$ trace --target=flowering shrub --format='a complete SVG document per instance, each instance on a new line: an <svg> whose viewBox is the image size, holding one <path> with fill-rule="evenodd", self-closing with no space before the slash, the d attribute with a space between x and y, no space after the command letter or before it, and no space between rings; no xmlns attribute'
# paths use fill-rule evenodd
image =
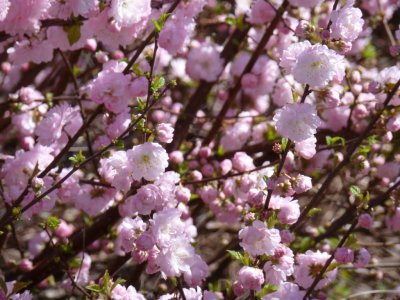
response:
<svg viewBox="0 0 400 300"><path fill-rule="evenodd" d="M161 299L206 300L229 299L343 299L366 295L368 299L400 292L396 262L400 224L400 35L398 1L312 0L67 0L0 0L1 87L0 92L0 268L0 299L52 299L72 296L79 299Z"/></svg>

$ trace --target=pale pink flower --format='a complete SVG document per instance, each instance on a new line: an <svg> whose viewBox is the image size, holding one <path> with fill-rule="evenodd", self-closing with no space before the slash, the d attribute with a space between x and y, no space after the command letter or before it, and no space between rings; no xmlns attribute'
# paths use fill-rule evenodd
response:
<svg viewBox="0 0 400 300"><path fill-rule="evenodd" d="M399 231L400 229L400 207L396 207L394 214L386 217L385 219L386 225L390 230L395 231Z"/></svg>
<svg viewBox="0 0 400 300"><path fill-rule="evenodd" d="M43 119L37 127L35 132L38 137L38 142L44 145L54 147L58 149L64 146L68 142L69 138L73 137L82 125L83 123L79 110L79 106L72 107L66 103L55 106L47 112Z"/></svg>
<svg viewBox="0 0 400 300"><path fill-rule="evenodd" d="M7 16L10 5L10 1L8 0L0 0L0 22L4 20L6 17Z"/></svg>
<svg viewBox="0 0 400 300"><path fill-rule="evenodd" d="M306 289L310 287L315 278L318 276L319 272L329 258L331 254L324 252L320 252L319 250L315 252L309 250L304 254L298 254L296 258L297 265L294 272L295 282L302 287ZM326 273L325 277L321 279L315 288L320 289L335 279L337 271L337 268Z"/></svg>
<svg viewBox="0 0 400 300"><path fill-rule="evenodd" d="M188 55L186 65L186 71L189 76L194 80L204 80L210 82L216 81L223 70L224 66L224 62L220 56L220 52L217 45L210 41L207 41L191 49Z"/></svg>
<svg viewBox="0 0 400 300"><path fill-rule="evenodd" d="M132 196L127 198L121 208L124 213L124 216L130 216L135 213L139 213L141 215L149 215L156 207L162 201L162 197L161 190L156 185L152 184L148 184L143 186L138 190L136 194Z"/></svg>
<svg viewBox="0 0 400 300"><path fill-rule="evenodd" d="M0 30L3 30L12 35L17 35L30 34L38 31L40 27L40 19L45 15L46 11L50 8L51 2L47 0L12 0L7 6L7 3L4 4L7 11L6 16L0 24Z"/></svg>
<svg viewBox="0 0 400 300"><path fill-rule="evenodd" d="M244 250L254 257L258 255L262 255L266 254L269 255L273 255L281 240L278 229L268 229L264 223L256 219L251 226L247 226L239 231L239 238L242 240L240 244Z"/></svg>
<svg viewBox="0 0 400 300"><path fill-rule="evenodd" d="M75 207L84 211L90 216L94 216L106 210L114 204L114 199L116 192L116 190L112 188L106 188L85 184L80 186L80 190L75 197L74 201Z"/></svg>
<svg viewBox="0 0 400 300"><path fill-rule="evenodd" d="M333 80L336 82L341 82L345 75L345 61L343 56L337 54L325 45L316 44L306 49L297 56L297 60L292 72L294 78L297 82L310 85L312 87L323 87L329 84ZM283 56L285 56L285 52L284 50Z"/></svg>
<svg viewBox="0 0 400 300"><path fill-rule="evenodd" d="M396 115L390 118L387 123L386 126L387 129L392 132L396 132L400 130L400 114L396 114Z"/></svg>
<svg viewBox="0 0 400 300"><path fill-rule="evenodd" d="M371 256L367 249L363 248L362 248L357 251L355 256L355 260L353 263L354 267L361 268L369 264L370 260L371 260Z"/></svg>
<svg viewBox="0 0 400 300"><path fill-rule="evenodd" d="M367 213L364 213L360 215L358 219L358 226L363 227L361 228L369 229L373 226L374 222L374 220L371 216L371 215Z"/></svg>
<svg viewBox="0 0 400 300"><path fill-rule="evenodd" d="M344 7L340 9L333 11L331 15L331 19L332 23L331 30L332 30L331 37L335 39L341 39L348 42L351 42L357 39L357 38L363 29L364 22L362 18L362 13L360 9L352 7Z"/></svg>
<svg viewBox="0 0 400 300"><path fill-rule="evenodd" d="M244 152L236 152L233 158L232 159L233 168L240 172L250 171L251 170L255 168L252 158Z"/></svg>
<svg viewBox="0 0 400 300"><path fill-rule="evenodd" d="M320 125L321 121L317 114L315 107L313 105L305 103L295 103L293 104L288 104L281 109L277 111L273 119L278 133L282 136L287 138L295 142L301 142L310 138L314 137L316 130Z"/></svg>
<svg viewBox="0 0 400 300"><path fill-rule="evenodd" d="M149 16L151 12L151 0L111 0L111 8L109 12L109 16L113 18L121 26L130 26L141 21L141 19Z"/></svg>
<svg viewBox="0 0 400 300"><path fill-rule="evenodd" d="M105 181L111 184L118 190L127 191L129 190L132 180L133 182L132 175L133 170L128 160L127 152L123 151L115 151L107 158L102 158L100 161L99 174L103 177Z"/></svg>
<svg viewBox="0 0 400 300"><path fill-rule="evenodd" d="M118 255L122 255L133 250L135 241L139 235L146 231L147 227L146 223L139 217L134 218L136 219L127 218L123 218L121 222L117 228L117 238L115 242L115 251Z"/></svg>
<svg viewBox="0 0 400 300"><path fill-rule="evenodd" d="M158 139L163 143L171 143L173 139L173 137L174 129L170 123L161 123L157 125L156 130Z"/></svg>
<svg viewBox="0 0 400 300"><path fill-rule="evenodd" d="M352 249L344 247L339 247L335 252L335 259L338 263L345 264L353 262L354 258L354 253Z"/></svg>
<svg viewBox="0 0 400 300"><path fill-rule="evenodd" d="M173 238L173 244L169 247L163 249L159 254L156 259L157 265L159 265L161 271L164 277L177 276L179 277L183 272L190 272L190 265L192 261L192 258L195 254L194 249L183 236L182 238Z"/></svg>
<svg viewBox="0 0 400 300"><path fill-rule="evenodd" d="M238 275L238 279L243 288L255 291L260 291L261 287L264 282L264 275L261 269L251 267L247 266L244 266L239 270Z"/></svg>
<svg viewBox="0 0 400 300"><path fill-rule="evenodd" d="M249 14L249 22L253 24L263 24L267 23L271 21L275 15L275 9L267 2L263 0L255 0L251 8L251 10Z"/></svg>
<svg viewBox="0 0 400 300"><path fill-rule="evenodd" d="M146 300L146 298L140 293L136 291L135 287L131 286L131 285L127 288L119 284L114 287L114 288L111 293L111 299L114 300Z"/></svg>
<svg viewBox="0 0 400 300"><path fill-rule="evenodd" d="M129 162L133 169L132 177L136 180L140 180L143 178L149 181L154 181L164 172L168 165L168 155L165 149L161 145L154 143L146 142L146 143L139 145L133 147L133 149L127 152Z"/></svg>
<svg viewBox="0 0 400 300"><path fill-rule="evenodd" d="M305 291L300 290L298 285L289 282L285 282L280 285L278 290L275 292L268 294L260 299L265 300L273 300L284 299L297 300L301 300L303 299L305 295Z"/></svg>
<svg viewBox="0 0 400 300"><path fill-rule="evenodd" d="M264 264L263 269L265 273L265 279L266 283L278 285L278 286L282 284L286 280L287 276L292 275L294 270L294 257L293 253L291 249L281 244L275 251L275 255L271 257L271 259Z"/></svg>

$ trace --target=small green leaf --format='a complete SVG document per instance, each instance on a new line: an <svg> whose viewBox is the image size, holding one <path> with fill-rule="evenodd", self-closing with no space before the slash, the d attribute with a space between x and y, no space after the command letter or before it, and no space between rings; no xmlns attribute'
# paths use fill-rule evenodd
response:
<svg viewBox="0 0 400 300"><path fill-rule="evenodd" d="M219 145L217 149L217 154L216 152L217 156L223 156L225 153L225 151L222 145Z"/></svg>
<svg viewBox="0 0 400 300"><path fill-rule="evenodd" d="M326 144L330 146L337 144L342 144L340 145L345 146L346 142L347 141L343 138L338 136L334 137L326 136Z"/></svg>
<svg viewBox="0 0 400 300"><path fill-rule="evenodd" d="M77 154L76 154L69 158L70 162L71 160L75 166L79 166L83 161L84 163L85 157L83 154L82 150L79 150L81 151Z"/></svg>
<svg viewBox="0 0 400 300"><path fill-rule="evenodd" d="M377 57L377 51L374 45L370 43L364 48L364 49L362 53L362 57L365 59L373 59Z"/></svg>
<svg viewBox="0 0 400 300"><path fill-rule="evenodd" d="M160 76L161 77L156 77L152 82L151 88L153 92L154 93L158 91L159 89L165 85L165 81L164 77Z"/></svg>
<svg viewBox="0 0 400 300"><path fill-rule="evenodd" d="M286 147L288 143L288 139L283 137L281 140L281 150L284 151L285 151Z"/></svg>
<svg viewBox="0 0 400 300"><path fill-rule="evenodd" d="M61 222L57 217L53 216L52 216L48 218L46 223L48 228L53 229L57 229L59 226Z"/></svg>
<svg viewBox="0 0 400 300"><path fill-rule="evenodd" d="M138 103L138 109L140 110L144 110L146 106L145 102L141 97L137 97L136 100Z"/></svg>
<svg viewBox="0 0 400 300"><path fill-rule="evenodd" d="M72 45L79 41L81 34L80 30L81 24L77 22L75 22L75 23L69 26L65 26L63 30L67 33L67 37L70 45Z"/></svg>
<svg viewBox="0 0 400 300"><path fill-rule="evenodd" d="M6 294L7 296L8 291L7 286L3 278L1 276L0 278L0 287L3 291L5 295Z"/></svg>
<svg viewBox="0 0 400 300"><path fill-rule="evenodd" d="M85 287L86 289L94 292L99 293L101 292L101 290L100 286L96 284L91 284L93 285L89 285Z"/></svg>
<svg viewBox="0 0 400 300"><path fill-rule="evenodd" d="M256 295L257 299L260 299L268 294L272 293L278 290L278 286L271 284L267 283L269 284L265 284L261 290Z"/></svg>
<svg viewBox="0 0 400 300"><path fill-rule="evenodd" d="M234 17L230 16L229 16L225 18L225 23L226 23L232 26L236 26L237 22L237 21Z"/></svg>
<svg viewBox="0 0 400 300"><path fill-rule="evenodd" d="M230 257L236 260L242 261L241 260L243 259L243 255L240 252L231 250L227 250L228 253Z"/></svg>
<svg viewBox="0 0 400 300"><path fill-rule="evenodd" d="M321 211L321 209L319 208L312 208L307 214L308 217L311 217L317 213Z"/></svg>
<svg viewBox="0 0 400 300"><path fill-rule="evenodd" d="M125 283L127 281L124 279L117 279L113 284L110 291L111 293L115 287L119 284Z"/></svg>
<svg viewBox="0 0 400 300"><path fill-rule="evenodd" d="M12 209L12 214L15 219L19 219L21 217L22 211L22 207L18 206L13 208Z"/></svg>
<svg viewBox="0 0 400 300"><path fill-rule="evenodd" d="M26 287L29 286L30 282L16 282L13 287L12 294L16 294L17 293Z"/></svg>
<svg viewBox="0 0 400 300"><path fill-rule="evenodd" d="M73 268L79 268L81 264L81 259L77 258L74 258L68 262L68 264L69 268L75 269Z"/></svg>
<svg viewBox="0 0 400 300"><path fill-rule="evenodd" d="M371 135L373 136L369 136L368 139L368 144L371 145L376 144L377 142L377 135Z"/></svg>
<svg viewBox="0 0 400 300"><path fill-rule="evenodd" d="M160 32L164 26L170 14L168 13L163 13L159 18L158 20L153 19L152 21L155 27L156 32Z"/></svg>
<svg viewBox="0 0 400 300"><path fill-rule="evenodd" d="M125 150L125 145L123 141L124 140L113 140L113 144L114 144L117 150Z"/></svg>
<svg viewBox="0 0 400 300"><path fill-rule="evenodd" d="M358 186L354 185L352 185L351 184L350 189L351 194L352 194L357 197L361 197L362 199L362 194L361 190Z"/></svg>

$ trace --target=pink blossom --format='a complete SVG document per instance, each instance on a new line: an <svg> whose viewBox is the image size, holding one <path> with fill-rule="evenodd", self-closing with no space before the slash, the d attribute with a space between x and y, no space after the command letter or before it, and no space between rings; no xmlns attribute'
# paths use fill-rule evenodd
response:
<svg viewBox="0 0 400 300"><path fill-rule="evenodd" d="M130 216L135 213L139 213L141 215L149 215L156 207L162 201L162 197L161 190L156 185L152 184L148 184L143 186L138 190L136 194L126 199L125 202L120 209L120 212L123 212L123 216Z"/></svg>
<svg viewBox="0 0 400 300"><path fill-rule="evenodd" d="M366 248L361 248L356 252L355 259L353 265L358 268L361 268L365 266L370 262L371 256Z"/></svg>
<svg viewBox="0 0 400 300"><path fill-rule="evenodd" d="M335 39L341 39L345 41L350 42L354 41L359 35L363 29L364 22L362 18L362 13L360 9L352 7L344 7L340 9L332 12L331 17L332 24L331 29L332 30L331 37Z"/></svg>
<svg viewBox="0 0 400 300"><path fill-rule="evenodd" d="M374 222L374 221L370 214L366 213L364 213L360 215L358 219L358 225L363 228L368 229L369 229L373 226Z"/></svg>
<svg viewBox="0 0 400 300"><path fill-rule="evenodd" d="M132 166L133 170L132 177L136 180L140 180L143 178L149 181L154 181L164 172L168 165L168 155L164 148L159 144L155 143L146 142L146 143L139 145L133 147L133 149L127 152L129 162Z"/></svg>
<svg viewBox="0 0 400 300"><path fill-rule="evenodd" d="M326 86L330 81L334 80L339 83L343 78L345 74L345 67L344 58L328 48L324 45L317 45L312 46L301 53L297 58L297 62L293 69L293 75L295 80L303 84L308 84L312 87L319 87Z"/></svg>
<svg viewBox="0 0 400 300"><path fill-rule="evenodd" d="M240 283L243 287L244 289L248 289L256 291L260 290L262 285L264 282L264 276L262 270L256 268L245 266L239 270L238 275L238 279Z"/></svg>
<svg viewBox="0 0 400 300"><path fill-rule="evenodd" d="M386 125L387 130L391 131L392 132L396 132L400 130L400 114L396 114L396 115L389 119L389 120Z"/></svg>
<svg viewBox="0 0 400 300"><path fill-rule="evenodd" d="M320 4L323 0L289 0L289 3L294 6L298 6L307 8L311 8L316 6Z"/></svg>
<svg viewBox="0 0 400 300"><path fill-rule="evenodd" d="M311 189L312 187L312 181L311 177L306 176L302 175L298 175L295 179L296 180L294 186L293 186L297 194L303 193Z"/></svg>
<svg viewBox="0 0 400 300"><path fill-rule="evenodd" d="M268 229L262 221L256 220L251 226L247 226L239 231L239 238L242 240L240 244L244 250L254 257L258 255L262 255L266 254L269 255L273 255L281 240L278 229Z"/></svg>
<svg viewBox="0 0 400 300"><path fill-rule="evenodd" d="M327 260L329 259L330 255L325 252L320 252L319 250L315 252L308 250L305 254L301 254L297 255L296 259L297 265L294 272L295 282L302 287L306 289L311 286L312 283L317 276ZM335 279L337 271L336 269L326 272L326 276L322 279L319 282L315 288L320 289Z"/></svg>
<svg viewBox="0 0 400 300"><path fill-rule="evenodd" d="M102 158L100 161L100 165L99 172L106 182L112 184L116 189L124 191L128 191L131 185L132 179L132 174L133 170L128 160L127 152L123 151L116 151L111 154L108 158Z"/></svg>
<svg viewBox="0 0 400 300"><path fill-rule="evenodd" d="M191 49L188 54L186 66L186 71L189 76L194 80L204 80L210 82L216 81L223 70L224 64L223 60L220 58L220 54L217 45L209 41L207 41Z"/></svg>
<svg viewBox="0 0 400 300"><path fill-rule="evenodd" d="M114 300L145 300L146 298L141 294L136 291L135 287L131 286L131 285L127 288L119 284L114 287L114 288L111 293L111 299Z"/></svg>
<svg viewBox="0 0 400 300"><path fill-rule="evenodd" d="M49 9L51 2L47 0L14 0L9 3L6 2L5 5L6 12L1 14L6 14L6 17L2 16L2 21L0 24L0 29L3 30L12 35L17 35L30 34L38 31L40 26L40 20L45 14L48 9Z"/></svg>
<svg viewBox="0 0 400 300"><path fill-rule="evenodd" d="M353 262L354 258L354 253L350 248L340 247L342 248L338 248L335 252L335 259L338 263L345 264Z"/></svg>
<svg viewBox="0 0 400 300"><path fill-rule="evenodd" d="M265 273L265 279L266 283L278 285L278 286L285 282L287 277L293 274L294 268L294 255L291 249L283 245L281 245L276 249L273 257L268 261L264 265L263 269Z"/></svg>
<svg viewBox="0 0 400 300"><path fill-rule="evenodd" d="M394 214L386 217L385 221L388 228L393 231L399 231L400 229L400 207L396 207L395 210Z"/></svg>
<svg viewBox="0 0 400 300"><path fill-rule="evenodd" d="M251 8L251 10L249 16L249 22L253 24L263 24L267 23L271 21L275 15L275 10L269 3L264 1L265 0L255 0Z"/></svg>
<svg viewBox="0 0 400 300"><path fill-rule="evenodd" d="M308 139L313 137L316 132L316 129L320 126L321 122L313 105L305 103L298 103L294 104L288 104L283 108L277 111L274 117L275 124L277 131L280 135L296 142L301 142Z"/></svg>
<svg viewBox="0 0 400 300"><path fill-rule="evenodd" d="M69 138L73 137L82 125L83 123L78 107L71 107L66 103L59 105L55 106L50 110L46 114L44 118L37 127L35 132L38 137L38 142L44 145L52 147L58 149L62 148L68 142Z"/></svg>
<svg viewBox="0 0 400 300"><path fill-rule="evenodd" d="M111 9L109 12L110 17L114 18L115 21L121 26L130 26L134 24L139 22L141 19L149 16L151 12L151 0L111 0Z"/></svg>
<svg viewBox="0 0 400 300"><path fill-rule="evenodd" d="M124 253L132 251L134 247L134 243L138 236L142 233L146 231L147 226L139 216L134 219L128 218L123 218L121 222L117 228L117 238L115 242L115 252L119 255L124 255Z"/></svg>
<svg viewBox="0 0 400 300"><path fill-rule="evenodd" d="M253 159L244 152L236 152L232 160L233 168L235 168L237 171L242 172L249 171L255 168L254 164L253 163Z"/></svg>
<svg viewBox="0 0 400 300"><path fill-rule="evenodd" d="M167 123L162 123L158 124L156 129L157 133L157 136L161 143L171 143L173 139L173 135L174 129L171 124Z"/></svg>
<svg viewBox="0 0 400 300"><path fill-rule="evenodd" d="M305 295L305 291L299 289L299 286L293 283L287 282L283 282L279 287L279 289L275 292L268 294L260 299L265 300L269 300L284 299L297 300L301 300L303 299Z"/></svg>

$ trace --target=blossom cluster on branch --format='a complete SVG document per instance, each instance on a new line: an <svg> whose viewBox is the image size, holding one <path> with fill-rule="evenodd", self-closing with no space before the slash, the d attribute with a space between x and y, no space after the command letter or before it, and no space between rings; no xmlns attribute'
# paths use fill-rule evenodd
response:
<svg viewBox="0 0 400 300"><path fill-rule="evenodd" d="M389 292L400 294L398 274L384 267L386 262L392 263L399 249L400 213L400 4L392 0L85 0L0 0L0 251L0 299L22 300L73 297L80 299L181 299L186 300L253 299L337 299ZM354 286L362 275L365 283ZM380 286L372 278L382 279Z"/></svg>

